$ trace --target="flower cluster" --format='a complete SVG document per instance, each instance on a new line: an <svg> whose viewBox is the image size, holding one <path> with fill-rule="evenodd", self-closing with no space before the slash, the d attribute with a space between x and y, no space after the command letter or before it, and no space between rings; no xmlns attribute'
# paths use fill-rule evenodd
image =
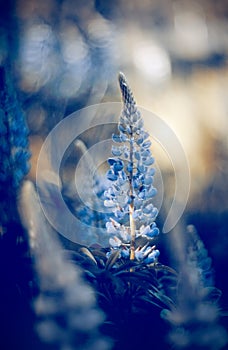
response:
<svg viewBox="0 0 228 350"><path fill-rule="evenodd" d="M151 143L149 139L149 135L144 129L144 123L140 113L136 106L135 100L123 74L120 72L119 79L120 87L122 94L124 107L118 125L119 134L113 134L112 139L115 144L112 148L112 153L113 157L108 160L110 168L107 174L107 178L112 182L111 186L105 191L105 206L111 208L115 216L116 220L111 219L106 225L108 232L115 237L110 239L110 243L113 247L125 245L126 251L126 245L130 240L133 241L132 250L135 250L134 243L135 239L140 236L152 239L160 233L154 221L159 211L153 206L152 199L156 194L156 190L153 184L155 170L152 166L154 162L150 149ZM152 256L152 261L157 255L154 250L149 252L150 247L146 247L144 251L139 252L135 251L134 258Z"/></svg>

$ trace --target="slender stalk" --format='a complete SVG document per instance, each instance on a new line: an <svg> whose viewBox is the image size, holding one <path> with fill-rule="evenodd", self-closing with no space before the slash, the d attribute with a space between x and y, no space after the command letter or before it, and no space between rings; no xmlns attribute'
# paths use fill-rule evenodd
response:
<svg viewBox="0 0 228 350"><path fill-rule="evenodd" d="M131 203L129 207L130 214L129 212L130 218L130 227L131 235L130 252L130 260L134 260L135 258L135 240L136 236L135 229L135 222L133 217L134 207L133 203Z"/></svg>
<svg viewBox="0 0 228 350"><path fill-rule="evenodd" d="M131 239L130 248L130 260L134 260L135 258L135 241L136 237L135 226L135 221L133 217L134 210L134 206L133 187L133 148L134 140L132 134L132 127L131 129L130 148L130 164L132 165L131 170L129 173L129 178L130 192L131 202L129 206L129 210L130 226Z"/></svg>

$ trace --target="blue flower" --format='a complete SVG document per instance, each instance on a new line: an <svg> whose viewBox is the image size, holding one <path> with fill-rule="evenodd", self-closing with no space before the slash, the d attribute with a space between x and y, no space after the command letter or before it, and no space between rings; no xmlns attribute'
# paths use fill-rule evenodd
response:
<svg viewBox="0 0 228 350"><path fill-rule="evenodd" d="M117 174L114 173L113 170L109 170L107 173L107 179L111 181L116 181L118 178Z"/></svg>
<svg viewBox="0 0 228 350"><path fill-rule="evenodd" d="M147 264L150 264L155 262L160 254L159 250L155 249L153 245L153 247L149 246L143 246L145 247L140 248L142 247L136 249L135 256L136 260L140 261Z"/></svg>
<svg viewBox="0 0 228 350"><path fill-rule="evenodd" d="M111 223L107 224L107 229L109 234L114 235L115 239L110 241L112 246L117 244L117 237L119 247L121 244L118 240L126 242L126 237L131 248L131 242L134 242L136 237L143 236L152 239L158 235L159 231L154 221L156 218L158 211L152 204L151 200L156 193L153 183L155 171L151 166L154 162L150 149L151 143L149 139L149 135L144 129L144 122L134 100L133 95L122 72L119 77L119 81L123 99L123 110L120 117L118 126L119 134L112 134L112 140L116 143L120 143L122 146L112 146L112 153L115 158L111 158L107 161L110 167L106 178L112 182L109 189L104 193L105 197L105 205L111 207L116 219L121 225L121 230L113 230ZM139 249L134 257L134 249L130 248L130 259L135 259L140 260L139 256L147 257L147 261L152 261L157 255L150 249L150 258L148 251L141 250ZM125 249L124 255L128 256ZM123 235L123 232L128 233Z"/></svg>
<svg viewBox="0 0 228 350"><path fill-rule="evenodd" d="M121 151L120 147L116 147L112 146L112 154L115 156L120 156L122 153L122 149Z"/></svg>
<svg viewBox="0 0 228 350"><path fill-rule="evenodd" d="M144 263L149 264L154 263L157 259L160 254L160 251L158 250L153 250L147 257L144 261Z"/></svg>

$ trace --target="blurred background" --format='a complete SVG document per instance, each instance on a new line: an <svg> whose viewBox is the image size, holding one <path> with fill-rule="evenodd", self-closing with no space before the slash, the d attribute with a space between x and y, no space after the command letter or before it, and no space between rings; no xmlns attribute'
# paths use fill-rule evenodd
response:
<svg viewBox="0 0 228 350"><path fill-rule="evenodd" d="M83 107L100 102L113 101L120 101L120 94L117 82L117 75L120 70L124 72L132 88L138 104L158 115L172 128L183 145L189 162L191 173L191 188L189 201L185 213L185 223L195 225L214 262L218 287L224 289L223 300L227 307L226 298L227 288L223 277L227 263L228 237L228 186L227 182L228 168L228 99L227 95L228 79L228 0L201 0L197 1L185 0L118 0L114 1L96 0L81 1L77 0L13 0L1 2L0 39L0 60L1 66L7 59L12 66L13 76L19 99L25 113L30 132L30 146L32 153L30 178L34 179L37 159L41 145L50 131L62 118ZM172 167L170 161L156 149L156 144L154 151L157 161L167 183L167 196L173 196L169 186L172 186ZM91 135L87 135L85 141L86 146Z"/></svg>

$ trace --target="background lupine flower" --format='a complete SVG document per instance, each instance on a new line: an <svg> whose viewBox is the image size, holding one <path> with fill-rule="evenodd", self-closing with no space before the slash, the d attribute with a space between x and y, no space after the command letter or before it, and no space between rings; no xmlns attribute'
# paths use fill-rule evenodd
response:
<svg viewBox="0 0 228 350"><path fill-rule="evenodd" d="M169 341L178 348L185 349L207 349L216 350L224 348L228 340L228 335L225 329L220 323L220 311L218 301L221 295L221 291L214 287L214 280L213 271L211 267L211 261L203 243L199 237L193 226L189 226L186 248L186 254L179 254L180 266L179 281L177 285L177 292L174 298L176 305L169 310L162 310L161 316L169 322L172 328L169 334ZM185 247L181 245L182 251ZM180 256L184 257L181 260Z"/></svg>
<svg viewBox="0 0 228 350"><path fill-rule="evenodd" d="M13 85L10 66L6 64L0 67L0 150L1 158L0 181L0 196L1 200L0 207L0 221L3 226L10 220L15 219L17 216L15 208L17 193L22 180L29 170L29 165L28 160L30 156L28 149L28 131L25 120L25 117L17 98Z"/></svg>
<svg viewBox="0 0 228 350"><path fill-rule="evenodd" d="M68 175L73 171L69 171L69 167L66 166L63 171L62 182L62 191L64 199L69 207L82 224L80 228L80 239L83 245L84 244L90 245L93 243L97 243L98 239L104 242L106 241L106 230L99 230L99 238L97 232L97 228L103 228L105 223L108 219L108 214L104 212L104 195L105 185L103 181L103 177L99 176L94 170L95 166L93 159L90 155L88 149L85 144L81 139L74 140L73 147L79 158L84 158L80 162L79 170L80 185L83 190L83 198L80 197L80 193L77 192L77 186L75 189L75 178ZM93 177L91 182L87 180L86 174L93 173ZM82 242L82 236L85 241ZM63 174L65 170L66 175Z"/></svg>
<svg viewBox="0 0 228 350"><path fill-rule="evenodd" d="M136 106L133 95L123 74L119 73L119 82L123 100L123 108L118 125L119 134L113 134L112 139L116 145L112 147L112 153L113 157L108 160L110 167L106 177L112 182L111 186L105 191L105 206L110 207L115 215L116 221L112 219L106 224L108 232L116 236L125 244L130 243L130 259L144 259L144 253L136 254L135 247L135 240L139 237L145 237L151 240L160 233L154 221L158 213L157 209L153 206L152 199L156 194L156 190L153 185L153 178L155 170L152 166L154 162L150 149L151 143L149 139L149 135L144 129L144 123L140 113ZM148 256L146 253L147 260L151 256L152 261L158 254L151 251ZM112 238L109 244L115 243Z"/></svg>
<svg viewBox="0 0 228 350"><path fill-rule="evenodd" d="M97 308L95 295L93 290L82 278L79 267L66 260L64 256L64 252L56 238L54 233L47 224L40 208L32 182L26 181L23 186L21 196L20 209L22 220L28 231L31 249L34 259L34 264L38 282L38 295L34 303L34 307L37 317L37 321L36 328L41 340L60 350L71 349L95 350L97 349L106 350L110 348L110 342L100 334L99 327L104 320L104 314Z"/></svg>

